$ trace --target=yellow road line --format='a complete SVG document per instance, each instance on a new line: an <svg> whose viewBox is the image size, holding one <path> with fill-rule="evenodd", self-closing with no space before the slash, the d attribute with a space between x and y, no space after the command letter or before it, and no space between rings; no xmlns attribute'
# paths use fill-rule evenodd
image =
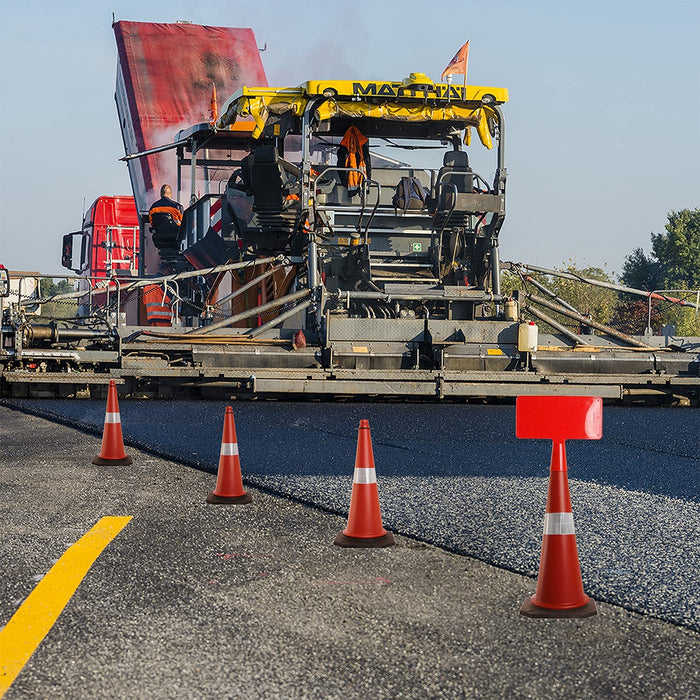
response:
<svg viewBox="0 0 700 700"><path fill-rule="evenodd" d="M98 556L129 522L132 516L110 516L103 518L73 545L69 548L36 586L0 633L0 699L5 693L51 628Z"/></svg>

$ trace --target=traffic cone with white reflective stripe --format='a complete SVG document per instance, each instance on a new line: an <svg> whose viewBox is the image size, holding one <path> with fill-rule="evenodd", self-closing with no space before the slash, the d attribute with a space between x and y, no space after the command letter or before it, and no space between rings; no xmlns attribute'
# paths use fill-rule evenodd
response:
<svg viewBox="0 0 700 700"><path fill-rule="evenodd" d="M553 445L540 566L536 593L523 603L520 613L525 616L539 618L584 618L597 614L595 601L589 598L583 590L568 483L565 445L564 441L554 440Z"/></svg>
<svg viewBox="0 0 700 700"><path fill-rule="evenodd" d="M368 420L361 420L359 426L352 495L347 528L337 535L334 542L336 546L361 548L368 547L386 547L394 544L394 535L383 528L381 516L369 425Z"/></svg>
<svg viewBox="0 0 700 700"><path fill-rule="evenodd" d="M116 386L115 380L110 380L109 383L101 451L91 462L96 465L132 465L132 458L126 455L124 448Z"/></svg>
<svg viewBox="0 0 700 700"><path fill-rule="evenodd" d="M224 426L221 447L216 487L213 492L208 495L206 502L212 504L244 504L252 502L252 496L243 488L234 418L232 407L227 406L225 412Z"/></svg>

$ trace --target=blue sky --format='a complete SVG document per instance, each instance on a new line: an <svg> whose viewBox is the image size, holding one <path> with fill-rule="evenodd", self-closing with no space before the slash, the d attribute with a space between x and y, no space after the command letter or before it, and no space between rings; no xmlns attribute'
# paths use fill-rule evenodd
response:
<svg viewBox="0 0 700 700"><path fill-rule="evenodd" d="M403 79L410 72L427 72L435 81L458 48L470 39L469 83L508 87L511 101L506 106L507 216L501 235L501 258L558 267L572 261L620 272L624 257L639 245L649 251L650 232L662 232L669 210L700 207L700 6L699 0L591 0L584 2L435 0L428 2L378 0L282 2L128 2L27 0L21 3L4 1L0 15L0 262L10 268L58 272L61 235L80 228L82 211L99 195L130 193L114 102L116 50L110 19L171 22L185 19L199 24L250 27L255 31L270 84L296 84L311 78Z"/></svg>

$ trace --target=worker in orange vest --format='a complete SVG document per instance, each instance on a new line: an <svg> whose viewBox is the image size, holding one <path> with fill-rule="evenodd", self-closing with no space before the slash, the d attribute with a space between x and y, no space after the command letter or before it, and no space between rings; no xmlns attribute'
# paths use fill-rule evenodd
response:
<svg viewBox="0 0 700 700"><path fill-rule="evenodd" d="M178 226L181 224L183 216L183 207L176 201L172 199L172 189L170 185L164 184L160 190L161 197L151 205L149 212L149 222L153 225L152 215L158 213L170 214L173 220Z"/></svg>
<svg viewBox="0 0 700 700"><path fill-rule="evenodd" d="M150 229L154 246L158 249L161 260L161 272L164 274L172 272L171 260L178 256L181 237L181 226L183 218L183 207L176 201L172 199L172 188L165 183L160 189L161 197L150 206L149 213Z"/></svg>

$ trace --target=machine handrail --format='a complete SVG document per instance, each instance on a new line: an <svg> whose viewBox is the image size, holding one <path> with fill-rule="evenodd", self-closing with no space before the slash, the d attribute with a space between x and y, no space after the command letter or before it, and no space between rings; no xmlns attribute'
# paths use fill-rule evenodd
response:
<svg viewBox="0 0 700 700"><path fill-rule="evenodd" d="M659 295L664 300L683 306L693 306L695 309L695 318L697 319L700 314L700 288L696 290L676 289L655 289L650 292L648 298L648 307L646 335L652 335L651 320L652 301L655 295ZM696 299L694 304L685 300L664 297L668 293L682 293L695 294Z"/></svg>

